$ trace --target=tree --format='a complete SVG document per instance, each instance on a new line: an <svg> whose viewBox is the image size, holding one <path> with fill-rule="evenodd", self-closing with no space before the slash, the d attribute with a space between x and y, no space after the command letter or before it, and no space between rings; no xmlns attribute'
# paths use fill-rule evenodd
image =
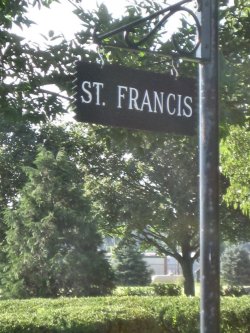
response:
<svg viewBox="0 0 250 333"><path fill-rule="evenodd" d="M220 89L221 93L220 100L221 124L221 134L224 136L230 135L230 126L238 124L242 126L244 123L249 123L250 107L250 100L248 92L248 87L250 83L249 62L249 44L250 40L249 25L250 22L249 13L250 0L237 0L228 5L228 1L224 1L220 8Z"/></svg>
<svg viewBox="0 0 250 333"><path fill-rule="evenodd" d="M107 129L104 141L98 135L98 131L92 132L92 142L97 142L99 147L103 145L99 157L93 154L89 154L89 169L86 175L86 191L95 204L92 208L93 214L99 217L100 223L106 233L112 233L121 237L137 239L146 246L156 248L159 253L173 257L180 263L185 280L184 285L186 294L193 295L194 291L193 263L199 256L198 209L198 181L197 152L194 140L190 139L163 135L150 134L128 131L120 141L108 135L109 131ZM104 129L99 133L102 137Z"/></svg>
<svg viewBox="0 0 250 333"><path fill-rule="evenodd" d="M191 205L196 206L196 198L192 196L191 202L182 201L186 186L182 192L170 184L171 189L167 190L168 181L164 182L165 187L160 189L165 194L165 198L158 195L158 186L154 187L153 171L161 168L163 180L165 175L163 165L167 165L171 158L164 155L158 167L156 158L150 167L151 157L147 149L156 149L160 139L140 133L104 129L100 127L95 127L97 137L85 128L84 138L89 141L97 139L95 147L81 153L80 159L89 158L88 166L83 163L82 170L88 170L89 185L85 184L86 190L95 194L98 200L93 203L94 208L99 208L99 216L104 216L105 211L109 212L108 218L103 219L106 223L105 227L112 226L118 207L122 208L116 220L124 226L125 234L132 234L132 227L125 226L125 222L131 222L131 209L138 233L147 244L152 244L153 240L160 241L160 251L169 255L173 254L181 260L183 253L188 253L187 257L189 276L191 276L191 264L198 255L198 237L197 220L193 217L197 214ZM2 59L1 76L4 82L1 86L1 111L5 116L38 123L50 119L54 119L56 114L65 111L60 95L46 90L44 86L49 83L56 84L60 91L66 90L69 95L73 93L71 84L74 68L73 63L81 53L82 60L100 62L98 54L87 49L93 42L92 36L95 29L105 31L144 15L145 11L150 14L161 7L150 1L135 1L136 6L128 6L128 17L117 20L112 19L105 6L101 6L96 12L88 13L77 4L75 12L82 20L83 30L69 43L63 40L57 45L48 47L46 51L40 50L38 46L23 44L19 37L10 33L9 28L13 21L24 20L27 1L20 1L16 7L9 6L11 1L6 0L1 4L4 26L0 33L0 38L2 45ZM221 9L221 74L222 102L223 136L228 135L228 124L246 121L249 108L248 84L249 80L249 18L248 13L249 1L238 0L230 7L228 1L223 1ZM104 54L105 61L132 67L164 72L172 67L170 62L166 67L166 61L160 61L158 57L141 52L133 55L118 49ZM159 33L155 41L150 40L148 45L152 50L167 51L172 48L171 43L163 43ZM109 208L92 187L94 175L98 175L101 187L99 186L100 193L111 190L109 196ZM122 185L130 183L126 174L131 174L137 186L131 193L122 191ZM180 197L179 210L185 218L186 223L180 223L180 217L171 206L171 199L175 203L176 197ZM186 65L184 61L180 66L180 73L195 75L195 66ZM180 236L182 231L184 235L190 235L186 246L180 246L180 239L173 241L174 231ZM178 148L172 153L176 162L176 171L171 174L178 180L178 173ZM122 141L139 146L137 151L124 148ZM141 219L151 233L146 239L143 223L139 223L139 212L143 212ZM166 231L164 221L173 221L170 235ZM138 32L143 33L152 28L149 24ZM112 207L112 201L117 193L116 205ZM165 216L166 212L165 207L170 208L170 216ZM171 140L165 146L165 151L172 145ZM134 202L129 210L129 205L135 197L138 206ZM98 158L90 155L97 152L101 154ZM37 1L35 2L48 4L52 1ZM182 224L191 225L187 231ZM113 151L115 144L120 148ZM97 166L100 160L103 168ZM188 170L195 170L191 164ZM187 208L186 217L184 211L185 204ZM190 158L185 153L182 158ZM125 174L120 172L124 166ZM148 190L151 185L154 191ZM31 24L26 20L23 24ZM151 176L147 182L147 174ZM103 165L106 158L107 166ZM187 292L192 294L192 288ZM7 22L6 17L12 18ZM144 152L148 160L144 159ZM140 192L144 184L144 191Z"/></svg>
<svg viewBox="0 0 250 333"><path fill-rule="evenodd" d="M222 277L224 281L230 284L235 285L250 285L250 254L249 250L243 248L242 245L236 245L230 247L226 249L222 255L221 260L221 267Z"/></svg>
<svg viewBox="0 0 250 333"><path fill-rule="evenodd" d="M34 167L26 168L28 180L24 187L20 192L18 205L14 208L10 207L5 212L5 222L7 226L6 239L3 249L7 258L7 263L1 266L1 287L5 297L25 298L30 297L54 297L62 295L101 295L110 291L113 285L112 279L113 275L108 263L104 257L104 253L100 249L101 239L96 230L96 225L89 215L89 204L82 192L83 183L81 174L75 165L62 150L55 155L42 147L34 162Z"/></svg>
<svg viewBox="0 0 250 333"><path fill-rule="evenodd" d="M40 50L38 45L25 42L23 38L13 33L12 28L16 25L24 29L29 27L34 23L29 20L26 15L30 6L44 6L49 7L53 0L3 0L0 4L0 42L1 46L0 53L0 75L1 79L0 92L0 109L1 129L0 170L1 174L0 193L0 243L4 240L6 226L2 224L3 212L8 203L14 205L17 197L17 192L24 184L26 180L26 176L21 167L30 165L34 158L36 151L37 135L32 123L38 123L41 121L47 121L49 117L54 118L57 113L64 112L62 106L62 102L57 94L50 94L44 90L43 86L46 84L46 80L51 81L51 72L49 68L52 64L52 59L50 53Z"/></svg>
<svg viewBox="0 0 250 333"><path fill-rule="evenodd" d="M71 139L71 135L67 129L67 126L54 125L49 122L34 128L30 122L24 121L17 122L10 121L2 116L0 116L1 121L0 142L0 173L1 177L0 188L0 244L3 240L4 242L6 226L2 221L4 211L9 204L14 208L18 200L18 194L27 180L27 176L24 169L29 166L33 166L33 162L37 153L38 147L42 144L46 149L51 151L56 155L60 149L64 149L68 156L72 158L79 152L77 145ZM83 142L81 142L81 148L83 148Z"/></svg>
<svg viewBox="0 0 250 333"><path fill-rule="evenodd" d="M4 212L8 206L16 207L15 206L18 200L18 192L24 185L27 179L26 175L23 169L23 167L31 166L36 154L37 134L32 127L30 123L21 122L17 123L8 120L0 114L0 191L0 250L6 240L7 225L3 222L4 218ZM6 258L2 250L0 253L0 265L6 262Z"/></svg>
<svg viewBox="0 0 250 333"><path fill-rule="evenodd" d="M221 157L222 171L225 176L229 179L229 185L226 190L224 198L227 204L232 206L236 209L240 209L244 214L250 216L250 167L249 169L250 161L250 132L248 127L230 126L230 135L225 138L221 143Z"/></svg>
<svg viewBox="0 0 250 333"><path fill-rule="evenodd" d="M114 269L118 285L131 286L143 286L149 284L151 281L150 271L149 271L145 262L143 259L143 256L139 251L138 247L134 244L125 244L119 245L114 251L114 259L113 257L114 265Z"/></svg>
<svg viewBox="0 0 250 333"><path fill-rule="evenodd" d="M250 1L238 0L229 6L222 7L221 14L223 21L220 32L221 48L221 97L222 131L223 138L221 144L221 167L223 175L228 179L228 187L225 191L224 202L237 210L241 210L245 215L249 217L249 173L247 160L249 160L249 130L250 100L248 90L250 74L249 71L249 44L250 40L249 25L250 21L249 16L249 9Z"/></svg>
<svg viewBox="0 0 250 333"><path fill-rule="evenodd" d="M6 119L14 121L29 121L36 124L55 119L58 114L65 114L68 110L65 100L71 101L71 98L61 92L68 90L72 96L71 86L71 82L73 78L74 67L72 65L76 59L76 55L72 49L72 43L68 43L62 36L56 36L51 33L47 40L47 48L42 48L36 43L26 41L11 30L14 25L17 25L24 29L30 28L34 23L27 18L28 7L37 6L40 8L43 6L49 7L51 3L57 0L3 0L0 5L0 40L1 48L0 55L1 59L0 70L1 83L0 90L1 99L0 103L1 107L1 113ZM59 89L59 93L54 89L48 88L48 85L54 85ZM51 41L55 41L56 38L58 42L52 45Z"/></svg>

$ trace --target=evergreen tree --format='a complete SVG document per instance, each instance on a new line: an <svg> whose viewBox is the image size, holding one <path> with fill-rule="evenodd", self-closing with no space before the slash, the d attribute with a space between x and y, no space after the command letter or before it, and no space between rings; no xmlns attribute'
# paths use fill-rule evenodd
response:
<svg viewBox="0 0 250 333"><path fill-rule="evenodd" d="M74 162L68 158L64 151L60 151L55 155L42 147L34 162L35 166L25 169L29 180L20 192L18 205L14 208L9 207L5 214L5 222L7 227L6 236L6 241L3 247L6 257L7 263L1 267L1 287L5 297L25 298L30 297L55 297L61 295L85 295L106 294L112 287L112 273L102 251L100 251L101 239L97 231L95 223L90 219L88 202L84 197L82 191L83 187L82 176Z"/></svg>
<svg viewBox="0 0 250 333"><path fill-rule="evenodd" d="M130 286L141 286L149 284L151 280L150 272L144 260L143 259L143 255L139 252L138 248L134 245L128 244L130 245L126 245L118 246L115 251L115 263L114 265L117 282L119 285Z"/></svg>
<svg viewBox="0 0 250 333"><path fill-rule="evenodd" d="M223 254L221 260L221 265L222 277L224 280L226 282L233 285L250 285L250 252L241 246L233 246L226 249Z"/></svg>

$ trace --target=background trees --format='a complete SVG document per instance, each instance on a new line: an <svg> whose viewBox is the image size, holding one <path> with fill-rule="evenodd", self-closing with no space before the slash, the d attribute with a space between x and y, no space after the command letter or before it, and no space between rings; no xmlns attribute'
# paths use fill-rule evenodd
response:
<svg viewBox="0 0 250 333"><path fill-rule="evenodd" d="M224 200L229 205L240 210L249 217L249 171L247 166L249 163L249 128L250 100L248 92L250 83L249 68L249 44L250 40L249 23L249 9L250 1L236 0L233 5L222 7L221 12L222 22L220 31L221 51L221 109L222 121L221 123L223 139L221 143L221 168L223 175L228 179L228 186L225 192ZM247 224L250 225L250 219Z"/></svg>
<svg viewBox="0 0 250 333"><path fill-rule="evenodd" d="M3 213L7 205L11 204L15 205L18 191L25 183L26 177L22 169L23 166L26 166L31 164L34 158L36 148L35 148L37 139L35 131L32 129L30 124L21 122L22 123L15 123L7 121L1 114L0 116L0 140L1 144L0 149L0 173L1 177L0 186L0 242L4 239L6 226L2 224Z"/></svg>
<svg viewBox="0 0 250 333"><path fill-rule="evenodd" d="M116 282L118 285L129 286L143 286L149 284L151 281L151 273L143 259L143 255L140 252L139 248L135 244L131 243L126 244L122 244L117 247L114 252L113 263L114 271L115 269Z"/></svg>
<svg viewBox="0 0 250 333"><path fill-rule="evenodd" d="M157 135L153 138L149 134L124 131L108 131L100 130L97 141L108 145L103 149L103 159L105 166L95 173L95 177L99 177L99 188L96 182L94 187L102 194L95 196L94 190L91 195L101 202L96 206L105 211L105 215L109 220L106 225L112 225L112 221L116 221L119 233L123 230L123 234L143 239L145 243L156 246L159 252L174 256L181 263L186 280L186 293L193 293L192 284L192 271L190 267L199 254L198 245L198 233L196 213L194 208L197 203L195 191L190 190L189 177L195 182L195 176L194 158L192 154L183 155L183 150L177 148L170 158L167 151L175 139L165 137L165 146L160 144ZM243 87L248 81L249 76L245 76L245 67L249 68L249 60L247 48L249 37L247 33L248 11L246 2L238 1L232 6L228 6L228 0L221 5L221 74L221 127L223 136L230 135L228 128L229 123L238 123L243 124L247 121L249 112L249 97L247 91ZM162 67L162 62L148 55L142 54L137 57L119 57L119 50L107 54L108 61L160 71L166 71L166 61ZM222 231L233 240L235 236L224 223L233 225L233 229L249 229L249 221L238 218L223 208ZM117 23L110 20L108 24L103 15L99 15L98 28L102 31L109 30L112 21L114 29ZM170 43L163 44L161 40L157 39L156 43L150 44L152 50L157 43L158 50L165 51L172 47ZM194 66L180 65L180 73L194 75L195 71ZM135 13L141 15L142 2L137 2L136 12L130 8L131 19ZM240 47L236 49L229 41L233 40ZM154 7L148 8L145 3L146 11L155 11ZM168 177L177 182L164 181ZM225 170L222 160L222 173ZM122 143L127 142L125 150ZM113 167L112 172L109 166L109 162ZM189 254L183 261L184 254ZM157 175L163 175L160 180ZM177 153L181 152L178 160ZM192 161L184 165L187 160ZM188 268L184 267L188 261ZM182 211L186 211L182 217ZM105 198L107 193L109 199ZM164 201L159 193L163 195Z"/></svg>
<svg viewBox="0 0 250 333"><path fill-rule="evenodd" d="M226 190L226 194L224 195L224 199L228 205L232 206L236 209L240 209L244 214L250 216L250 145L250 134L248 126L243 127L237 126L230 126L230 135L225 138L221 143L221 155L222 171L226 177L228 177L230 183Z"/></svg>
<svg viewBox="0 0 250 333"><path fill-rule="evenodd" d="M104 294L110 291L113 285L113 275L103 253L100 249L101 239L97 232L95 223L89 213L89 202L82 194L83 183L81 175L74 164L62 149L55 155L46 149L41 148L34 162L34 167L25 168L29 179L19 194L19 201L15 208L10 207L6 210L4 221L8 228L6 234L6 240L3 250L6 255L6 262L2 270L1 284L5 295L12 297L53 297L61 295L89 295Z"/></svg>
<svg viewBox="0 0 250 333"><path fill-rule="evenodd" d="M105 140L101 140L98 129L91 134L96 138L91 140L98 143L98 147L103 147L98 158L92 151L89 161L90 166L87 175L86 192L96 202L92 207L93 214L99 217L101 227L107 232L118 235L123 238L136 239L147 248L152 247L162 254L174 257L181 265L185 279L184 287L187 294L194 294L193 263L199 256L198 218L197 213L198 189L197 150L194 140L163 135L138 134L130 131L125 133L121 140L112 138L106 130Z"/></svg>
<svg viewBox="0 0 250 333"><path fill-rule="evenodd" d="M223 254L221 259L222 265L222 279L227 283L233 285L242 285L249 286L250 282L250 251L246 246L244 249L243 245L237 245L226 248Z"/></svg>
<svg viewBox="0 0 250 333"><path fill-rule="evenodd" d="M80 55L82 60L96 62L100 62L98 52L94 52L92 36L95 28L102 32L159 9L161 5L147 1L135 1L136 6L129 5L127 13L119 20L113 18L102 4L96 12L88 13L75 0L75 13L82 21L82 31L77 33L73 41L58 39L59 43L48 45L46 49L41 49L39 45L26 43L19 37L11 32L10 28L15 23L24 27L32 24L26 17L27 4L50 6L51 0L23 1L3 0L0 5L1 81L0 91L1 133L0 168L1 172L1 220L6 207L8 212L5 218L6 223L1 222L1 242L10 257L11 251L6 242L15 243L11 240L19 223L25 224L28 219L28 210L21 211L20 205L31 204L28 199L27 188L32 184L31 173L35 174L33 162L40 143L50 152L48 161L59 168L58 177L64 179L58 164L67 164L64 159L56 156L68 156L72 167L81 172L77 182L84 187L86 211L88 219L91 205L91 219L98 220L98 227L104 233L115 233L119 236L139 238L146 246L155 246L159 252L175 257L181 264L186 278L186 293L193 294L192 262L199 256L199 249L197 211L197 158L196 143L188 139L142 132L107 128L98 126L78 125L73 129L51 126L57 115L68 111L61 94L71 101L73 92L72 81L74 69L74 62ZM229 6L228 1L221 2L220 42L221 69L220 74L221 96L222 173L226 176L225 187L225 199L227 203L241 209L245 214L249 214L249 190L248 149L243 149L248 146L249 120L249 1L238 0ZM119 49L103 52L104 61L160 72L170 71L171 63L163 59L143 52L132 54ZM222 211L222 232L234 242L236 229L244 236L249 230L249 219L243 219L238 214L236 219L225 207ZM155 41L149 41L149 47L153 50L167 51L173 47L170 42L164 44L159 34ZM196 76L196 67L182 62L179 69L181 75ZM59 90L48 91L46 84L54 84ZM29 240L28 226L26 224L23 238ZM26 175L22 168L28 166L32 167ZM75 179L69 177L72 187L76 186ZM47 204L47 195L39 199ZM13 285L18 282L12 276L10 280ZM42 127L42 123L49 123L49 126ZM72 192L64 192L70 196Z"/></svg>
<svg viewBox="0 0 250 333"><path fill-rule="evenodd" d="M250 100L247 88L250 82L249 75L249 47L248 47L250 39L249 26L249 11L250 1L238 0L229 6L228 1L225 1L225 4L220 7L220 16L221 20L220 27L220 57L221 61L220 65L221 83L220 87L221 93L221 97L220 99L221 105L220 109L221 113L221 128L223 129L222 134L225 134L230 135L229 131L229 125L237 123L241 125L248 122Z"/></svg>
<svg viewBox="0 0 250 333"><path fill-rule="evenodd" d="M65 76L62 67L65 65L63 59L63 52L67 53L63 46L66 42L62 40L60 50L53 49L53 53L48 50L43 50L35 43L31 43L25 42L23 38L13 33L11 29L15 24L25 29L31 26L33 22L28 19L26 15L29 6L49 6L54 0L16 1L4 0L0 6L0 16L1 28L0 32L1 56L0 72L1 82L0 90L1 98L1 112L8 120L21 121L25 120L35 123L55 118L55 114L64 113L65 109L62 106L62 100L57 93L46 91L46 85L62 82Z"/></svg>

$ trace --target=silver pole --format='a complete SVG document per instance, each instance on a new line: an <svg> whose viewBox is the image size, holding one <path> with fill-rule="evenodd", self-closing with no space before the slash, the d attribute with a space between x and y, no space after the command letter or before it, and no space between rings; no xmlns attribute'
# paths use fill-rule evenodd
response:
<svg viewBox="0 0 250 333"><path fill-rule="evenodd" d="M218 121L218 0L201 0L201 58L205 59L199 66L199 126L200 176L200 235L201 267L201 292L200 333L219 333L220 329L220 295L219 262L219 195L218 180L219 176Z"/></svg>

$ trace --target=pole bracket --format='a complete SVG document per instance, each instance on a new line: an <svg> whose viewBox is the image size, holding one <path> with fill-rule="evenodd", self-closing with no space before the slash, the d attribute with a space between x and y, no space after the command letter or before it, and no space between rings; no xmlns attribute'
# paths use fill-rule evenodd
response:
<svg viewBox="0 0 250 333"><path fill-rule="evenodd" d="M187 22L191 35L185 37L187 45L183 46L183 40L179 41L177 37L180 37L180 33L173 33L171 37L173 45L173 50L168 53L163 53L157 52L158 55L162 55L171 58L179 58L193 62L200 62L203 60L199 55L201 54L200 50L201 46L201 25L200 20L201 0L183 0L160 10L143 18L140 18L120 27L108 32L101 33L97 33L97 28L95 31L93 37L95 43L102 46L113 47L138 51L145 51L151 53L157 53L154 51L150 50L150 47L144 47L152 38L167 22L173 15L183 13L188 14L193 23L192 26ZM154 20L157 20L153 28L143 36L139 35L138 30L148 23L153 23ZM196 13L193 9L184 5L195 1L195 5ZM120 37L119 41L115 40L112 41L112 37L117 35L122 35L122 43Z"/></svg>

